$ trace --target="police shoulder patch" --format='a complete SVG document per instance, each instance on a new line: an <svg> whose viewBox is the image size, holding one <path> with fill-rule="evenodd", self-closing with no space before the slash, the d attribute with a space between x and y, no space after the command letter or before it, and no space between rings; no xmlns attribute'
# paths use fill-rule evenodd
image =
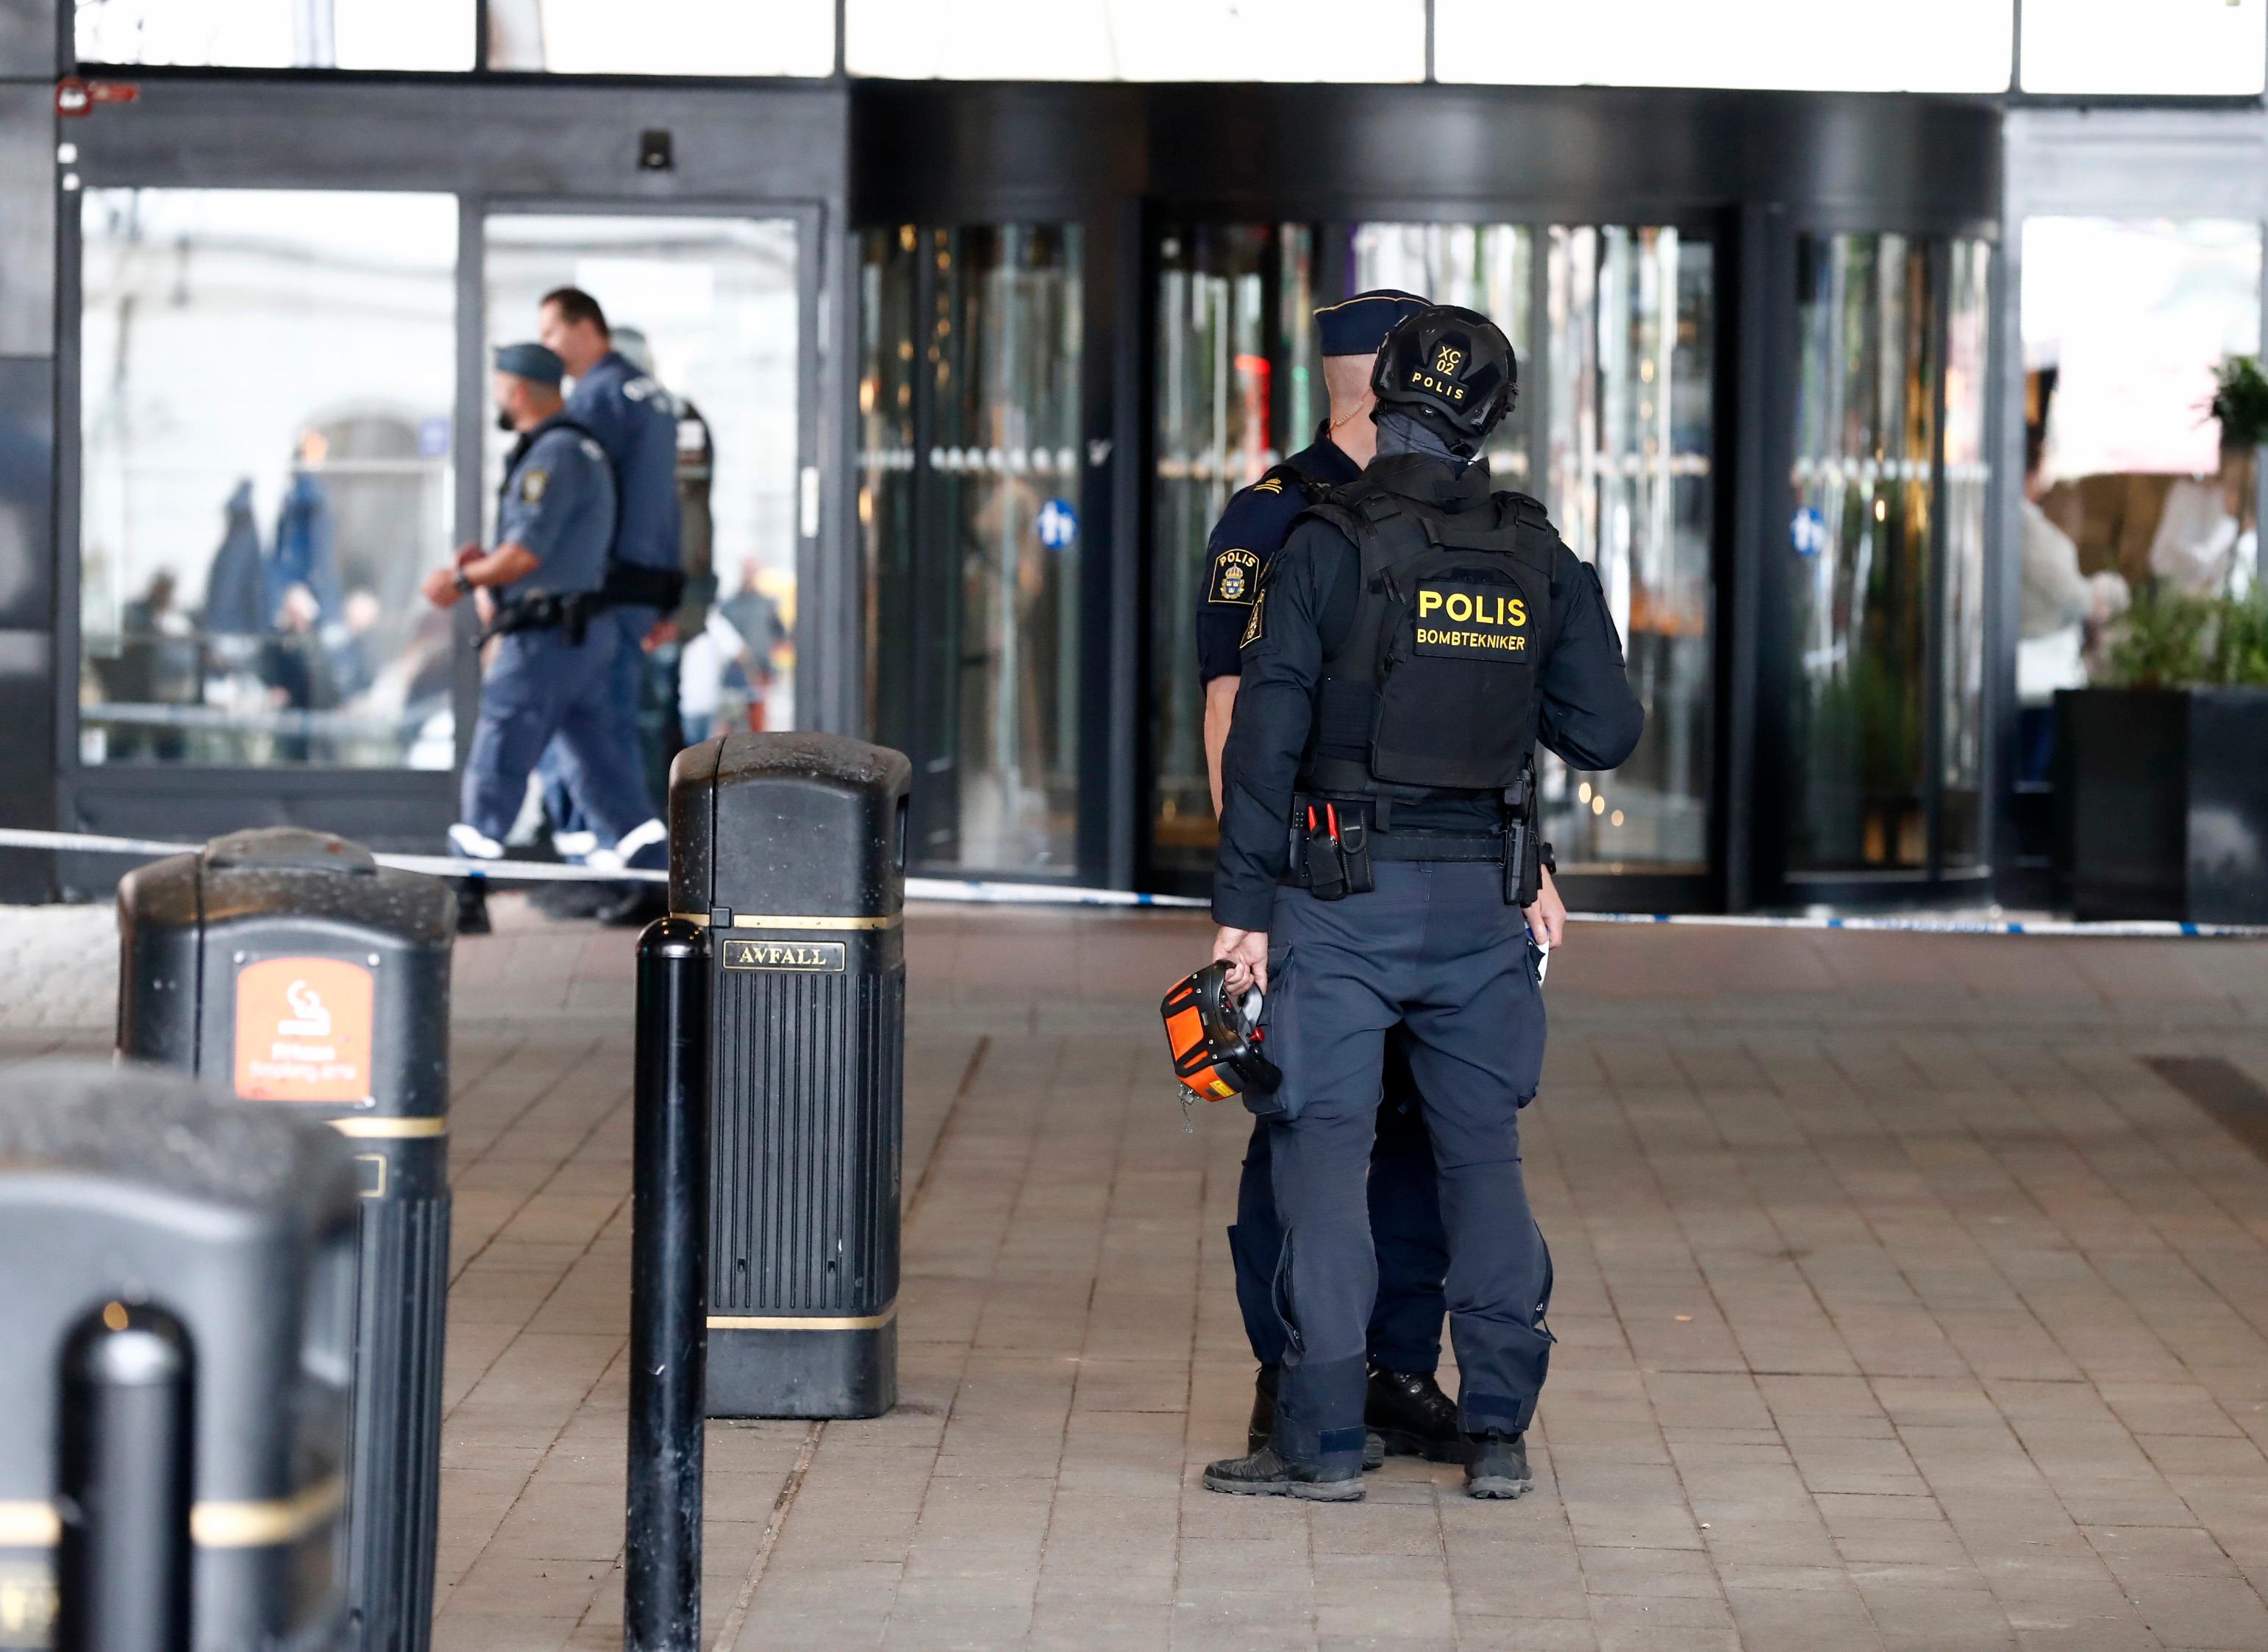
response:
<svg viewBox="0 0 2268 1652"><path fill-rule="evenodd" d="M1263 587L1255 596L1249 618L1239 643L1240 649L1249 647L1262 638L1264 634L1264 608L1266 591Z"/></svg>
<svg viewBox="0 0 2268 1652"><path fill-rule="evenodd" d="M540 502L548 488L549 472L544 468L532 467L523 473L519 490L521 501L531 505Z"/></svg>
<svg viewBox="0 0 2268 1652"><path fill-rule="evenodd" d="M1260 569L1260 557L1248 549L1229 547L1218 553L1212 563L1206 599L1209 603L1251 606L1256 601Z"/></svg>
<svg viewBox="0 0 2268 1652"><path fill-rule="evenodd" d="M1283 483L1280 478L1273 476L1268 476L1253 484L1251 490L1256 493L1281 493Z"/></svg>

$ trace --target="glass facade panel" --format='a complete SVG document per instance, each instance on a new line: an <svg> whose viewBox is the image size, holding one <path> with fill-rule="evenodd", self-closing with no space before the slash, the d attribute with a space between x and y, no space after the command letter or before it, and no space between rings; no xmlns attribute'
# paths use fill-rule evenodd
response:
<svg viewBox="0 0 2268 1652"><path fill-rule="evenodd" d="M1612 776L1578 773L1546 753L1542 775L1547 832L1564 867L1705 871L1714 730L1712 600L1713 247L1705 240L1668 227L1553 227L1549 246L1549 471L1544 497L1563 537L1578 556L1594 565L1625 649L1631 679L1647 711L1646 730L1635 754Z"/></svg>
<svg viewBox="0 0 2268 1652"><path fill-rule="evenodd" d="M869 232L863 244L861 514L871 593L868 640L875 737L906 748L916 760L916 856L926 865L1020 873L1068 873L1077 867L1083 327L1082 232L1074 225L1003 225Z"/></svg>
<svg viewBox="0 0 2268 1652"><path fill-rule="evenodd" d="M845 55L850 74L895 78L1175 81L1414 82L1425 79L1426 29L1424 0L987 0L981 26L973 25L968 8L924 0L846 0Z"/></svg>
<svg viewBox="0 0 2268 1652"><path fill-rule="evenodd" d="M685 740L696 742L725 727L793 728L794 631L797 608L799 347L798 229L792 221L711 218L496 214L486 221L486 319L491 345L535 337L541 294L563 284L581 287L600 300L620 346L672 395L679 409L679 484L691 622L721 615L724 624L652 653L663 688L674 666ZM511 438L492 429L487 440L489 478L497 483Z"/></svg>
<svg viewBox="0 0 2268 1652"><path fill-rule="evenodd" d="M1941 304L1926 243L1900 234L1804 235L1798 241L1799 371L1793 485L1796 505L1787 559L1792 625L1788 868L1794 873L1924 867L1929 859L1925 785L1931 550Z"/></svg>
<svg viewBox="0 0 2268 1652"><path fill-rule="evenodd" d="M1185 225L1165 231L1159 244L1150 614L1151 639L1152 866L1160 870L1202 874L1211 868L1218 834L1209 787L1193 618L1206 574L1206 542L1230 497L1285 456L1312 442L1328 404L1314 341L1312 232L1303 226Z"/></svg>
<svg viewBox="0 0 2268 1652"><path fill-rule="evenodd" d="M2022 0L2021 56L2022 86L2025 92L2077 94L2257 96L2268 77L2268 0L2162 0L2141 5L2132 0Z"/></svg>
<svg viewBox="0 0 2268 1652"><path fill-rule="evenodd" d="M450 768L453 759L450 621L419 599L416 582L450 548L452 417L455 380L457 205L450 195L265 191L93 189L82 201L80 627L80 757L85 761Z"/></svg>
<svg viewBox="0 0 2268 1652"><path fill-rule="evenodd" d="M1359 291L1383 286L1417 293L1436 302L1474 309L1495 321L1513 343L1524 373L1529 365L1534 232L1528 227L1510 225L1383 224L1362 224L1353 232L1351 289ZM1528 399L1521 396L1491 434L1485 456L1498 486L1532 492Z"/></svg>
<svg viewBox="0 0 2268 1652"><path fill-rule="evenodd" d="M1509 5L1503 0L1434 0L1434 76L1447 83L1720 87L1829 91L1999 92L2008 88L2014 29L2014 0L1868 0L1823 6L1812 0L1739 0L1736 4L1694 5L1688 0L1595 0L1581 5ZM2141 31L2132 0L2092 0L2099 8L2126 7L2131 33ZM2220 0L2180 0L2192 9L2219 8ZM2028 42L2033 8L2044 0L2024 0ZM2261 55L2256 45L2251 61L2256 91ZM2256 12L2262 0L2243 0Z"/></svg>
<svg viewBox="0 0 2268 1652"><path fill-rule="evenodd" d="M835 0L641 0L634 24L626 25L623 0L488 0L489 64L492 69L592 75L654 75L816 77L833 73L835 54Z"/></svg>
<svg viewBox="0 0 2268 1652"><path fill-rule="evenodd" d="M76 56L86 63L394 70L468 71L475 66L475 0L77 0L74 19Z"/></svg>
<svg viewBox="0 0 2268 1652"><path fill-rule="evenodd" d="M1984 861L1984 750L1989 735L1984 722L1984 592L1991 469L1986 425L1990 371L1991 248L1981 240L1958 240L1950 244L1948 326L1945 375L1943 553L1940 609L1941 704L1940 841L1943 861L1948 867L1971 867Z"/></svg>

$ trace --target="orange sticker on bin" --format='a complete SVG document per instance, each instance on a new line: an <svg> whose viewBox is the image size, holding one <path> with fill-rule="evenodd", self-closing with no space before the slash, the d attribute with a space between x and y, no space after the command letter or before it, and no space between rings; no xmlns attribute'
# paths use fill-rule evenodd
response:
<svg viewBox="0 0 2268 1652"><path fill-rule="evenodd" d="M371 1095L374 988L372 971L360 964L332 958L282 956L246 964L238 970L235 1031L235 1089L239 1098L255 1101L325 1103L362 1102Z"/></svg>

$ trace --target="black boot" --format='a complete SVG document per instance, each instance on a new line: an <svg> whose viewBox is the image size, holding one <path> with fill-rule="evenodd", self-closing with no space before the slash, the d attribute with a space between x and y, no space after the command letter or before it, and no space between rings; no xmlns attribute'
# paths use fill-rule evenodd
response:
<svg viewBox="0 0 2268 1652"><path fill-rule="evenodd" d="M1534 1488L1524 1442L1524 1433L1504 1434L1492 1433L1467 1437L1466 1490L1469 1496L1483 1499L1513 1500Z"/></svg>
<svg viewBox="0 0 2268 1652"><path fill-rule="evenodd" d="M1462 1462L1468 1456L1466 1437L1460 1432L1457 1405L1441 1390L1432 1373L1395 1373L1373 1364L1370 1369L1366 1412L1366 1426L1383 1441L1385 1455L1419 1457L1436 1463Z"/></svg>
<svg viewBox="0 0 2268 1652"><path fill-rule="evenodd" d="M464 877L455 882L457 910L456 933L460 936L491 933L492 929L486 902L483 881Z"/></svg>
<svg viewBox="0 0 2268 1652"><path fill-rule="evenodd" d="M1263 1365L1257 1368L1254 1405L1248 1428L1248 1450L1256 1454L1268 1448L1272 1442L1280 1368L1273 1365ZM1374 1428L1366 1430L1362 1467L1366 1471L1381 1468L1388 1452L1381 1436Z"/></svg>
<svg viewBox="0 0 2268 1652"><path fill-rule="evenodd" d="M1280 1371L1278 1365L1264 1364L1258 1367L1256 1376L1254 1402L1248 1430L1248 1452L1256 1454L1266 1449L1272 1440Z"/></svg>
<svg viewBox="0 0 2268 1652"><path fill-rule="evenodd" d="M1233 1494L1292 1497L1310 1501L1360 1501L1365 1493L1359 1465L1333 1468L1290 1461L1279 1456L1272 1447L1264 1447L1244 1457L1215 1461L1205 1469L1202 1482L1207 1489Z"/></svg>

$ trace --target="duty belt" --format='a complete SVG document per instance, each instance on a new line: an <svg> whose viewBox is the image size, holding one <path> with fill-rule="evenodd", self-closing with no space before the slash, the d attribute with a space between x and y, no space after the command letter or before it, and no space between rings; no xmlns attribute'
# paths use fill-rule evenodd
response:
<svg viewBox="0 0 2268 1652"><path fill-rule="evenodd" d="M583 644L592 618L605 604L599 593L537 594L500 601L493 621L477 639L476 646L483 645L493 638L526 631L557 629L562 631L571 646Z"/></svg>
<svg viewBox="0 0 2268 1652"><path fill-rule="evenodd" d="M1533 786L1524 773L1521 788L1506 793L1504 822L1494 831L1380 830L1367 800L1295 793L1285 884L1307 889L1319 899L1334 900L1374 889L1373 865L1378 862L1492 863L1503 867L1506 902L1524 908L1537 897L1539 839L1532 815Z"/></svg>

